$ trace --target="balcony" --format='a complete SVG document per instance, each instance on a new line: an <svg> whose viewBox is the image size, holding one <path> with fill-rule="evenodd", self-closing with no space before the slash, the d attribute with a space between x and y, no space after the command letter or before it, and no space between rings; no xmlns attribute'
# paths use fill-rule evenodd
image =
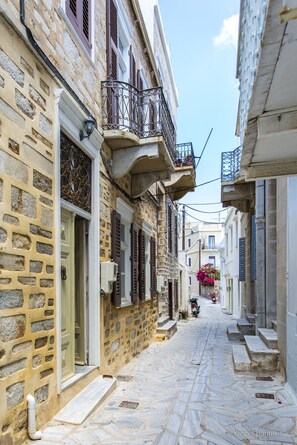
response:
<svg viewBox="0 0 297 445"><path fill-rule="evenodd" d="M175 171L171 175L170 180L164 182L164 184L171 196L173 200L179 200L184 196L190 191L194 191L195 183L195 158L192 144L193 143L190 142L186 143L176 144L174 159Z"/></svg>
<svg viewBox="0 0 297 445"><path fill-rule="evenodd" d="M297 127L297 94L296 83L297 61L297 0L286 2L269 0L248 1L241 2L238 60L237 74L240 82L240 94L238 119L242 148L242 154L241 167L247 180L292 175L297 175L297 153L296 149Z"/></svg>
<svg viewBox="0 0 297 445"><path fill-rule="evenodd" d="M103 134L105 141L112 150L112 173L114 178L118 179L130 172L132 176L132 196L137 197L143 195L154 182L170 178L170 173L175 171L174 163L175 159L176 133L166 101L163 94L162 88L158 87L140 91L131 85L121 81L103 81L102 86L102 122Z"/></svg>
<svg viewBox="0 0 297 445"><path fill-rule="evenodd" d="M204 250L217 250L219 249L219 245L217 244L208 244L202 243L201 249Z"/></svg>
<svg viewBox="0 0 297 445"><path fill-rule="evenodd" d="M247 212L251 206L251 203L254 197L254 182L245 182L244 178L241 174L240 164L241 158L241 148L239 147L232 151L222 153L221 162L221 201L224 207L232 206L243 212Z"/></svg>

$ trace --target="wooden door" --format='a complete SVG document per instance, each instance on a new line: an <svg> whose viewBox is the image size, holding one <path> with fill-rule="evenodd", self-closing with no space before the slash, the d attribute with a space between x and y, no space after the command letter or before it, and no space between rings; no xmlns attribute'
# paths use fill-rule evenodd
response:
<svg viewBox="0 0 297 445"><path fill-rule="evenodd" d="M81 365L86 365L86 318L85 320L86 314L87 290L87 258L86 221L82 219L77 219L75 223L75 363Z"/></svg>
<svg viewBox="0 0 297 445"><path fill-rule="evenodd" d="M169 314L170 320L173 320L173 285L171 281L169 281L168 284L168 296Z"/></svg>
<svg viewBox="0 0 297 445"><path fill-rule="evenodd" d="M74 266L74 227L75 215L68 211L61 209L61 319L62 371L62 381L67 380L75 374L75 354L74 331L74 301L75 297Z"/></svg>

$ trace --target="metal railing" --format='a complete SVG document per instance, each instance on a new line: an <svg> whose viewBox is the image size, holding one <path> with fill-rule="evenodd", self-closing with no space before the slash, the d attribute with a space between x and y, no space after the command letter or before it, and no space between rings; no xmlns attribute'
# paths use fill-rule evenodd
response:
<svg viewBox="0 0 297 445"><path fill-rule="evenodd" d="M221 182L231 182L235 180L239 175L240 171L241 151L241 147L237 147L234 151L227 152L223 152L221 156Z"/></svg>
<svg viewBox="0 0 297 445"><path fill-rule="evenodd" d="M102 124L103 130L117 130L128 131L135 134L140 138L146 138L158 136L163 136L168 150L173 161L175 160L176 133L174 125L161 87L158 87L140 91L133 86L125 82L111 80L102 82Z"/></svg>
<svg viewBox="0 0 297 445"><path fill-rule="evenodd" d="M218 244L202 244L202 247L201 245L202 250L218 250L219 246Z"/></svg>
<svg viewBox="0 0 297 445"><path fill-rule="evenodd" d="M195 171L195 160L193 147L191 142L186 143L176 144L176 150L174 162L176 167L192 166Z"/></svg>

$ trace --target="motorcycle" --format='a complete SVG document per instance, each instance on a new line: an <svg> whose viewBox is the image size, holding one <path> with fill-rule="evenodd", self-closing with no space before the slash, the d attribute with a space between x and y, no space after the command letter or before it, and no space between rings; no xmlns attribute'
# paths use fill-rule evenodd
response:
<svg viewBox="0 0 297 445"><path fill-rule="evenodd" d="M217 301L217 300L215 296L213 298L212 296L212 301L215 305Z"/></svg>
<svg viewBox="0 0 297 445"><path fill-rule="evenodd" d="M193 296L190 300L191 308L191 315L197 318L199 313L200 313L200 306L198 304L198 298L194 297Z"/></svg>

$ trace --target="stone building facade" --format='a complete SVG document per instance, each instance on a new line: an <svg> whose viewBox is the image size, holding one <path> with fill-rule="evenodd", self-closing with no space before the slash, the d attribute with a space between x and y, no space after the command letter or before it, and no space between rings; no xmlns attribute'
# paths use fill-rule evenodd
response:
<svg viewBox="0 0 297 445"><path fill-rule="evenodd" d="M157 277L165 274L163 292L168 292L167 281L170 269L178 289L177 257L166 253L168 220L160 218L172 204L181 185L177 182L191 171L191 182L186 186L193 186L193 165L176 166L175 129L168 105L162 91L157 67L138 1L132 0L87 1L85 10L80 10L82 3L61 0L30 2L12 0L0 4L0 344L0 387L3 398L0 408L1 444L22 443L28 434L27 394L33 395L36 401L37 426L41 427L77 393L102 374L116 375L117 371L152 342L160 309L158 304ZM100 268L113 260L119 266L113 291L101 291ZM167 185L163 181L171 179L178 169L180 174ZM88 133L87 122L93 124L92 132ZM163 117L157 113L160 105ZM129 95L122 94L126 87Z"/></svg>

